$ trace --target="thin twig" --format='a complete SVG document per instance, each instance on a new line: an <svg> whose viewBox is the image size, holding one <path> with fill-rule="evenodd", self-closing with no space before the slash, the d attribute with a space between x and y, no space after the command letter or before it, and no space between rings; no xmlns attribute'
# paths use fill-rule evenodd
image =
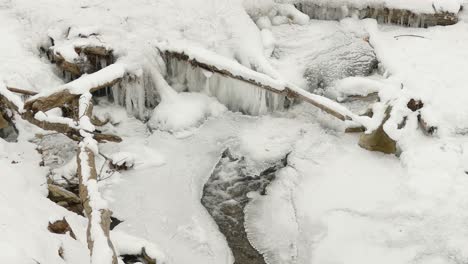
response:
<svg viewBox="0 0 468 264"><path fill-rule="evenodd" d="M420 38L427 39L426 37L418 35L410 34L404 34L402 35L398 35L393 37L396 39L398 39L400 37L415 37Z"/></svg>

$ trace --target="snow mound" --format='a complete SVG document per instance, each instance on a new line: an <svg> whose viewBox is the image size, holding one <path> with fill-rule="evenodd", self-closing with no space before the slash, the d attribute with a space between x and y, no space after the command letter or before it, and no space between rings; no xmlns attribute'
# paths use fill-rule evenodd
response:
<svg viewBox="0 0 468 264"><path fill-rule="evenodd" d="M208 117L215 117L220 115L227 110L226 107L221 104L215 99L206 95L198 93L179 93L168 99L161 102L154 110L148 124L151 128L171 132L181 132L193 129L201 125Z"/></svg>
<svg viewBox="0 0 468 264"><path fill-rule="evenodd" d="M330 97L335 98L339 101L343 101L345 99L349 96L366 96L370 94L379 92L381 89L385 88L385 84L380 80L375 79L371 78L359 77L347 77L347 78L339 80L333 83L333 85L327 89L327 96Z"/></svg>
<svg viewBox="0 0 468 264"><path fill-rule="evenodd" d="M243 129L240 134L240 152L246 156L257 162L273 162L284 158L293 147L293 145L300 137L303 124L294 120L282 118L278 118L264 117L252 127ZM289 128L285 131L276 129L277 126Z"/></svg>

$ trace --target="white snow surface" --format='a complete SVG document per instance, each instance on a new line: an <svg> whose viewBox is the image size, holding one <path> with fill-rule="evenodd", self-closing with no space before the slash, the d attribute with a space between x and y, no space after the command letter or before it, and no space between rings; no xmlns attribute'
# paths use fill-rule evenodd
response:
<svg viewBox="0 0 468 264"><path fill-rule="evenodd" d="M303 103L289 110L253 117L227 111L209 95L170 91L162 78L163 72L155 74L162 102L151 119L157 124L151 128L116 105L104 102L95 107L95 115L111 121L101 130L122 136L124 142L100 144L99 151L110 156L125 157L134 162L134 167L93 185L99 188L115 216L123 221L110 236L120 253L136 253L142 246L163 262L182 264L196 263L229 264L234 262L225 239L212 219L200 203L204 185L225 148L237 146L243 155L259 163L269 163L288 155L288 166L279 172L264 196L251 195L252 202L246 208L246 229L253 244L265 257L268 264L285 263L309 264L336 263L356 264L463 263L467 260L468 209L468 139L466 73L468 26L464 20L453 26L416 29L377 25L371 20L349 25L350 20L339 22L309 21L307 25L284 25L271 27L276 46L281 46L287 59L273 60L266 58L260 31L248 16L257 13L273 22L290 21L286 14L281 15L270 1L244 1L245 10L238 0L184 0L92 1L13 0L0 2L0 34L3 38L0 48L0 93L21 105L20 97L6 91L6 85L47 93L63 84L51 65L39 59L38 45L47 42L47 34L65 40L64 32L70 27L69 37L98 33L104 42L112 46L127 70L133 70L149 51L157 52L152 45L163 43L184 43L180 51L190 47L205 57L276 85L290 82L304 88L302 53L326 46L330 34L343 31L361 36L368 34L384 71L385 81L364 78L337 81L339 93L361 95L378 90L382 103L374 105L377 117L383 110L384 102L392 103L394 111L385 129L398 142L402 152L399 157L366 151L357 146L358 136L343 134L343 124ZM0 164L3 187L0 192L0 263L91 263L86 243L86 219L63 209L47 199L46 180L48 169L39 166L41 159L30 140L36 132L45 133L15 116L20 135L17 143L8 143L0 139ZM435 137L424 136L417 126L418 112L412 113L405 106L410 98L422 99L425 105L420 114L425 120L439 128ZM49 233L47 223L65 217L79 240ZM422 12L433 12L428 1L386 1L378 2ZM456 11L458 0L433 1L438 10ZM286 43L286 36L305 31L295 43ZM405 129L395 129L403 115L408 115ZM65 259L58 257L58 248L63 246ZM67 163L61 170L74 171L74 167ZM94 130L87 120L82 122L88 130ZM97 151L97 145L90 140L88 145ZM346 3L363 4L370 1L356 1ZM167 133L188 130L188 134ZM248 69L256 68L262 75ZM344 1L328 2L341 5Z"/></svg>

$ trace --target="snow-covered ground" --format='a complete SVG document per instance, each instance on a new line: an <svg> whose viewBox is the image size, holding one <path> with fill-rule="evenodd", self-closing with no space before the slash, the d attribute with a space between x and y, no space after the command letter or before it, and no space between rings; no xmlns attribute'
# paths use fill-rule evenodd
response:
<svg viewBox="0 0 468 264"><path fill-rule="evenodd" d="M104 1L0 0L0 84L41 92L62 87L63 82L53 65L40 58L38 47L47 42L47 35L53 36L64 49L83 32L99 33L129 70L137 73L136 67L151 67L156 45L172 43L208 50L232 61L232 65L240 64L268 75L279 82L289 82L308 90L305 72L320 54L358 42L373 48L380 65L371 77L354 77L333 81L321 92L333 99L378 92L383 102L393 105L392 117L384 129L398 142L401 152L399 156L370 152L358 147L358 135L345 134L343 124L305 103L261 116L249 116L231 112L215 98L205 94L186 92L177 93L170 87L157 86L162 100L147 123L132 116L122 107L103 100L94 108L95 115L111 122L103 127L103 132L121 135L123 142L99 144L100 153L120 161L124 159L135 166L131 169L115 173L100 181L99 186L115 216L123 221L111 233L118 252L136 254L143 244L169 263L182 264L195 263L230 264L234 261L227 243L214 221L200 202L204 186L225 149L231 147L255 164L276 162L288 155L288 165L279 171L264 196L251 194L252 201L246 208L246 228L252 245L263 254L268 264L287 263L303 264L406 263L443 264L468 262L468 220L468 108L467 104L468 28L467 14L461 13L462 21L453 26L418 29L378 25L373 20L309 21L300 15L288 21L289 6L274 7L273 1L235 1L170 0ZM45 132L17 120L20 137L15 144L0 139L0 175L3 185L0 195L0 263L90 263L86 243L86 219L64 209L46 198L48 168L39 166L42 157L35 151L34 134ZM411 97L425 102L421 114L426 122L438 128L435 135L429 137L417 128L417 115L405 107ZM67 218L78 239L50 233L47 229L48 221ZM451 10L459 1L438 2L443 10ZM76 170L70 162L54 173ZM330 69L343 67L333 60L325 60ZM61 34L70 26L71 40ZM396 129L406 115L406 127ZM57 253L61 246L65 252L63 260ZM397 1L404 6L411 2ZM98 166L105 161L99 157Z"/></svg>

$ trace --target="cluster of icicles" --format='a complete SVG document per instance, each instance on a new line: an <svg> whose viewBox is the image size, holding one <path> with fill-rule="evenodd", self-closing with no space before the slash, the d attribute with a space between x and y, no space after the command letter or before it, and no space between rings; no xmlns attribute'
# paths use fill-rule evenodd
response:
<svg viewBox="0 0 468 264"><path fill-rule="evenodd" d="M417 14L407 10L383 8L375 8L369 7L361 9L359 8L343 6L342 7L322 6L312 3L303 2L295 5L297 9L306 14L312 19L325 20L340 20L347 17L356 17L360 19L369 18L376 19L379 24L394 24L402 26L417 27L421 27L425 28L430 26L455 24L458 20L456 15L451 15L447 13L423 14Z"/></svg>

